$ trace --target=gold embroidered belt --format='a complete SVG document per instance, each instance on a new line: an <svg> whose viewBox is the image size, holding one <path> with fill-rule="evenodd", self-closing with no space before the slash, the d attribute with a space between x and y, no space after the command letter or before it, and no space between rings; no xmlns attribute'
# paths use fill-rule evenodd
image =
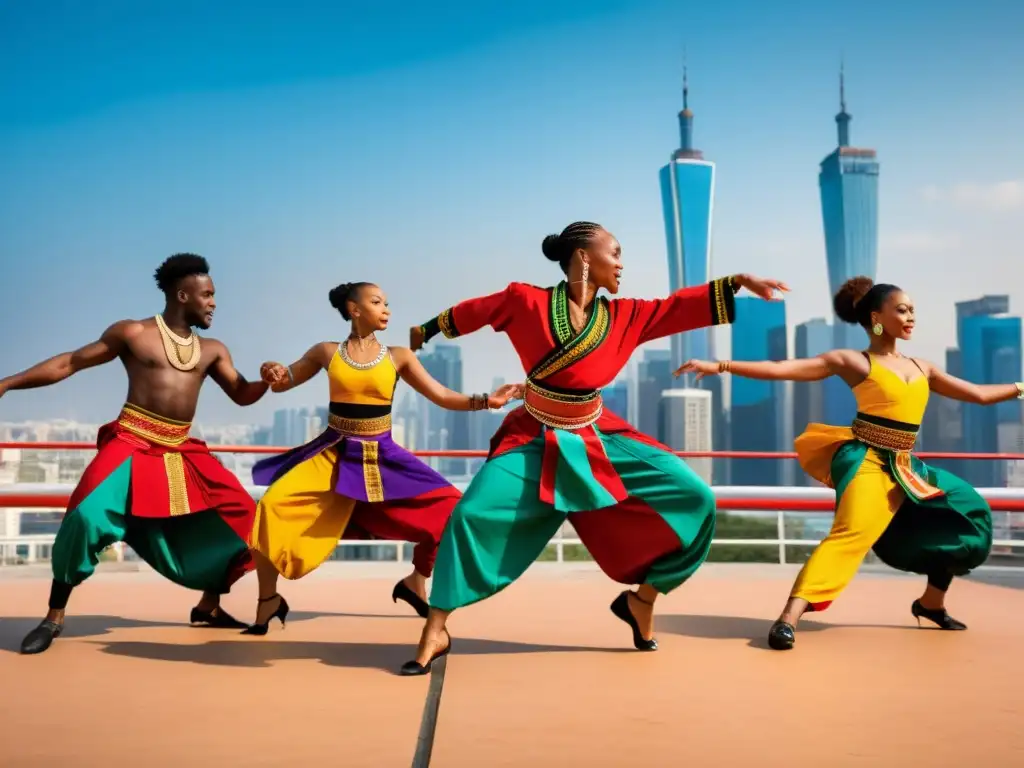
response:
<svg viewBox="0 0 1024 768"><path fill-rule="evenodd" d="M166 418L153 413L127 402L122 408L117 421L120 426L130 432L152 443L170 447L179 446L188 440L191 424Z"/></svg>
<svg viewBox="0 0 1024 768"><path fill-rule="evenodd" d="M866 414L858 413L852 424L852 432L857 440L875 448L900 453L912 451L916 442L919 426L871 416Z"/></svg>
<svg viewBox="0 0 1024 768"><path fill-rule="evenodd" d="M331 413L328 419L328 427L341 434L351 436L375 436L389 431L392 427L391 414L370 418L347 418Z"/></svg>
<svg viewBox="0 0 1024 768"><path fill-rule="evenodd" d="M551 428L571 430L577 430L592 425L600 416L603 409L603 403L600 393L596 391L578 392L564 392L547 389L531 379L527 379L524 397L524 405L528 413L541 423Z"/></svg>

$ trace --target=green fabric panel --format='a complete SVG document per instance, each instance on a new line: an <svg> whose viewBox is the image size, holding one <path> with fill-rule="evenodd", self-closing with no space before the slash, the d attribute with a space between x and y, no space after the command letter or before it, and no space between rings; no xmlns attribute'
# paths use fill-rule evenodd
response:
<svg viewBox="0 0 1024 768"><path fill-rule="evenodd" d="M566 518L565 514L540 501L538 492L543 448L543 438L493 457L477 472L455 509L442 537L434 570L430 599L431 606L448 611L475 603L500 591L517 579L535 561Z"/></svg>
<svg viewBox="0 0 1024 768"><path fill-rule="evenodd" d="M715 500L712 490L683 460L656 447L629 438L623 435L601 435L605 449L630 496L639 498L661 516L680 540L680 549L657 560L648 571L645 581L663 594L672 591L688 579L707 558L715 530Z"/></svg>
<svg viewBox="0 0 1024 768"><path fill-rule="evenodd" d="M556 430L555 434L559 449L559 456L555 479L554 500L556 509L566 512L577 512L613 506L617 501L599 482L594 475L587 454L587 446L580 435L564 430Z"/></svg>

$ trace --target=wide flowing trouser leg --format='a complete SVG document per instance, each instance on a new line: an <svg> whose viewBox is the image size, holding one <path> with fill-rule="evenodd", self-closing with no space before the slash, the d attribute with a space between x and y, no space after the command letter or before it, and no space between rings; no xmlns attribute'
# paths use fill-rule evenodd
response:
<svg viewBox="0 0 1024 768"><path fill-rule="evenodd" d="M337 454L332 450L327 450L297 465L274 482L266 491L257 505L256 520L250 545L267 558L285 579L298 579L314 570L332 555L348 524L356 502L335 492Z"/></svg>
<svg viewBox="0 0 1024 768"><path fill-rule="evenodd" d="M569 519L594 559L610 578L624 584L647 583L665 595L687 580L707 558L715 530L715 499L709 486L681 459L660 449L620 435L602 435L602 441L607 455L629 494L629 498L618 504L598 510L570 513Z"/></svg>
<svg viewBox="0 0 1024 768"><path fill-rule="evenodd" d="M854 577L865 556L885 531L905 498L903 490L887 472L880 458L870 451L864 458L854 476L842 491L831 531L813 552L798 575L790 596L806 600L812 611L826 609Z"/></svg>
<svg viewBox="0 0 1024 768"><path fill-rule="evenodd" d="M128 516L125 525L124 542L165 578L186 588L213 593L224 594L228 592L231 584L243 571L241 563L248 553L248 546L215 510L206 510L179 517L155 519Z"/></svg>
<svg viewBox="0 0 1024 768"><path fill-rule="evenodd" d="M54 541L51 557L51 565L54 580L71 587L76 587L94 573L101 552L111 545L124 540L126 531L126 507L131 477L131 459L126 459L92 489L75 507L67 510Z"/></svg>
<svg viewBox="0 0 1024 768"><path fill-rule="evenodd" d="M492 458L478 471L453 511L439 547L430 596L430 606L448 612L493 596L516 580L538 557L565 519L565 514L539 500L542 443L536 442L512 450Z"/></svg>
<svg viewBox="0 0 1024 768"><path fill-rule="evenodd" d="M453 510L461 497L461 493L456 488L449 486L404 499L373 503L359 502L351 518L351 528L364 531L371 536L379 539L411 542L415 544L412 561L417 572L426 577L431 576L442 536Z"/></svg>

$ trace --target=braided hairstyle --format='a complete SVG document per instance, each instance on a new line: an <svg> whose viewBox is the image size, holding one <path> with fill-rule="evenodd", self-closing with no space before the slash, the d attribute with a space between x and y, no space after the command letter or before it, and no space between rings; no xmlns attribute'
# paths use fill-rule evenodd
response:
<svg viewBox="0 0 1024 768"><path fill-rule="evenodd" d="M545 256L550 260L558 263L564 273L568 275L569 267L572 257L577 249L586 248L593 239L595 235L604 228L600 225L592 222L578 221L569 225L559 234L551 234L545 237L542 243L542 250Z"/></svg>
<svg viewBox="0 0 1024 768"><path fill-rule="evenodd" d="M365 282L350 282L348 283L342 283L330 290L329 295L329 299L331 306L338 310L344 320L349 321L352 319L348 309L347 303L350 301L358 301L361 291L366 287L374 285L373 283Z"/></svg>
<svg viewBox="0 0 1024 768"><path fill-rule="evenodd" d="M871 314L880 310L890 295L902 289L895 285L882 283L877 285L871 278L864 276L857 276L846 281L835 294L833 304L837 317L846 323L860 325L866 329L871 328Z"/></svg>

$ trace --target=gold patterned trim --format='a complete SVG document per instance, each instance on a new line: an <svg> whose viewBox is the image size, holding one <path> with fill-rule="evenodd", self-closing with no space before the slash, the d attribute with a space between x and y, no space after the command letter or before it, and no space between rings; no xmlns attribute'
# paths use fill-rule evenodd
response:
<svg viewBox="0 0 1024 768"><path fill-rule="evenodd" d="M372 436L381 434L388 431L393 427L390 413L379 417L361 419L357 418L345 418L331 413L328 418L328 427L337 432L344 435L361 436Z"/></svg>
<svg viewBox="0 0 1024 768"><path fill-rule="evenodd" d="M909 492L919 502L944 495L944 491L924 480L913 468L911 454L905 451L895 453L891 464L905 490Z"/></svg>
<svg viewBox="0 0 1024 768"><path fill-rule="evenodd" d="M167 477L169 500L169 512L171 516L189 515L191 511L187 491L187 485L184 468L183 456L176 452L168 452L163 454L164 469Z"/></svg>
<svg viewBox="0 0 1024 768"><path fill-rule="evenodd" d="M384 494L382 480L378 463L379 445L376 441L362 441L364 484L368 502L384 502Z"/></svg>
<svg viewBox="0 0 1024 768"><path fill-rule="evenodd" d="M852 431L855 438L861 442L875 448L896 452L904 452L911 451L916 443L917 435L916 431L903 430L871 423L861 419L854 419L852 426Z"/></svg>
<svg viewBox="0 0 1024 768"><path fill-rule="evenodd" d="M442 333L446 338L451 339L455 338L459 335L454 322L452 308L450 308L443 311L437 318L439 327Z"/></svg>
<svg viewBox="0 0 1024 768"><path fill-rule="evenodd" d="M594 313L594 321L585 336L576 340L553 356L541 367L531 373L529 378L536 380L543 379L568 367L579 359L592 351L605 339L610 323L610 314L606 302L603 298L598 300Z"/></svg>
<svg viewBox="0 0 1024 768"><path fill-rule="evenodd" d="M552 428L572 431L582 429L595 423L600 417L603 411L603 404L599 403L596 409L590 414L584 416L571 418L557 416L541 411L528 403L524 403L525 410L540 423Z"/></svg>
<svg viewBox="0 0 1024 768"><path fill-rule="evenodd" d="M734 296L736 286L732 277L715 279L711 284L711 296L713 324L717 325L730 324L734 318Z"/></svg>
<svg viewBox="0 0 1024 768"><path fill-rule="evenodd" d="M531 379L526 379L526 386L543 397L550 400L564 403L583 404L589 403L597 400L601 397L599 392L595 390L590 392L580 393L569 393L553 391L544 387Z"/></svg>
<svg viewBox="0 0 1024 768"><path fill-rule="evenodd" d="M191 424L170 419L157 415L131 404L124 404L117 420L119 425L128 431L152 443L169 447L177 447L188 440Z"/></svg>

